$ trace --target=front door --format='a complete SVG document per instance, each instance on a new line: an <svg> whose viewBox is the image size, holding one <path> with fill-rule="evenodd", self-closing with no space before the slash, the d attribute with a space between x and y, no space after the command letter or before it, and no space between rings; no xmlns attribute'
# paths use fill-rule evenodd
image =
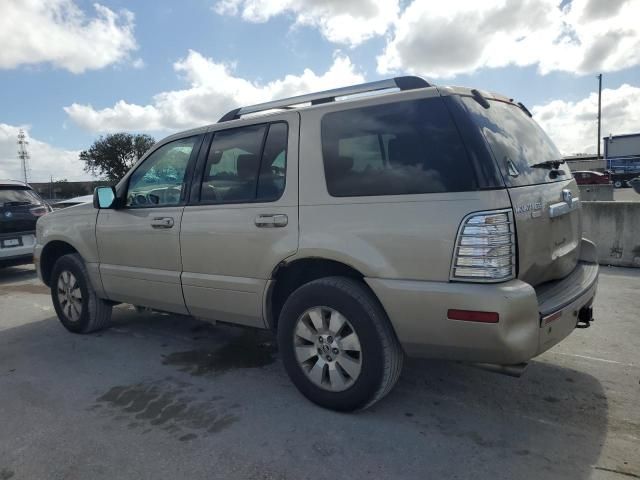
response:
<svg viewBox="0 0 640 480"><path fill-rule="evenodd" d="M188 310L194 316L260 327L264 327L262 309L265 287L275 267L285 258L296 253L298 245L298 132L299 116L296 111L269 118L268 122L215 131L208 152L202 156L197 170L202 171L199 188L195 201L184 209L181 232L181 245L183 269L182 280L184 296Z"/></svg>
<svg viewBox="0 0 640 480"><path fill-rule="evenodd" d="M201 136L191 136L166 143L158 148L139 164L129 178L125 201L122 208L100 210L97 222L96 233L100 262L100 274L106 294L112 300L174 312L187 314L180 284L181 263L179 239L179 231L186 197L190 162L195 161Z"/></svg>

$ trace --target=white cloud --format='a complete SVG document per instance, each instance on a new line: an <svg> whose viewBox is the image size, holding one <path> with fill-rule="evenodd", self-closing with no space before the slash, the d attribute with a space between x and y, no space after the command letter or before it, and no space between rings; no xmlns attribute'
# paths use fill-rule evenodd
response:
<svg viewBox="0 0 640 480"><path fill-rule="evenodd" d="M79 152L57 148L45 142L29 137L28 151L31 157L28 161L29 168L28 177L29 181L49 181L51 175L54 179L83 180L93 179L90 175L83 171L84 164L78 158ZM20 161L17 157L17 138L20 128L24 129L28 137L28 126L16 126L0 123L0 179L23 179Z"/></svg>
<svg viewBox="0 0 640 480"><path fill-rule="evenodd" d="M564 154L587 153L595 153L597 149L596 139L597 135L597 93L593 93L578 102L569 102L561 100L554 100L543 105L534 106L531 110L536 120L545 130ZM616 89L602 89L602 136L640 132L640 88L624 84Z"/></svg>
<svg viewBox="0 0 640 480"><path fill-rule="evenodd" d="M327 0L323 1L313 0L219 0L214 7L214 11L222 15L239 15L245 20L256 23L265 22L277 15L289 14L295 17L295 25L303 25L318 28L324 37L333 42L351 45L357 45L374 36L383 35L399 14L399 0Z"/></svg>
<svg viewBox="0 0 640 480"><path fill-rule="evenodd" d="M429 2L414 0L404 11L396 22L385 49L378 59L378 72L384 74L399 71L421 74L431 77L448 77L463 73L471 73L481 68L536 65L542 75L552 71L564 71L581 74L603 71L614 71L640 64L640 29L637 22L640 17L640 0L573 0L561 9L559 0L453 0L446 2Z"/></svg>
<svg viewBox="0 0 640 480"><path fill-rule="evenodd" d="M0 69L9 69L24 65L47 63L74 73L80 73L86 70L99 69L116 62L127 60L130 52L137 48L134 36L134 17L131 12L124 10L117 13L99 4L94 4L95 16L89 16L78 7L73 0L1 0L0 9Z"/></svg>
<svg viewBox="0 0 640 480"><path fill-rule="evenodd" d="M363 82L364 78L355 68L348 57L336 56L332 65L325 73L319 75L306 68L301 75L287 75L283 78L262 85L233 75L232 67L203 56L197 52L190 50L187 57L175 63L174 68L189 84L188 88L172 91L162 92L154 96L151 105L139 105L120 100L114 106L96 110L92 105L73 104L63 109L75 123L88 130L95 132L110 132L126 130L145 131L178 130L216 122L225 113L233 108L305 93Z"/></svg>
<svg viewBox="0 0 640 480"><path fill-rule="evenodd" d="M131 66L136 69L141 69L145 67L146 65L143 59L139 58L137 58L131 62Z"/></svg>

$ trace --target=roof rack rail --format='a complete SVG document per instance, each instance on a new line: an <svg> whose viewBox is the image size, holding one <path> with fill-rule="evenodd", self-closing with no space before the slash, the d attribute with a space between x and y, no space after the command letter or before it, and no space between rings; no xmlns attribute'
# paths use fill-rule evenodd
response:
<svg viewBox="0 0 640 480"><path fill-rule="evenodd" d="M291 109L294 105L298 105L304 103L310 103L314 105L336 101L336 97L340 97L370 92L395 88L402 90L410 90L432 86L425 80L416 76L403 76L389 79L366 83L307 94L292 97L234 109L226 113L218 122L219 123L238 119L243 115L276 109Z"/></svg>

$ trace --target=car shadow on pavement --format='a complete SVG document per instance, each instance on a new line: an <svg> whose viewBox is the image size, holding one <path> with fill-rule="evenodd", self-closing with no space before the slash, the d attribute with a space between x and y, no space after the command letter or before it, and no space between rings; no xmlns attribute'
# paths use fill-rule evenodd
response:
<svg viewBox="0 0 640 480"><path fill-rule="evenodd" d="M12 267L4 267L0 268L0 287L5 284L36 279L37 275L36 271L33 265L29 264L28 265Z"/></svg>
<svg viewBox="0 0 640 480"><path fill-rule="evenodd" d="M303 472L288 464L285 469L271 464L261 438L273 431L271 450L281 445L293 459L300 458L319 471L328 460L341 474L331 478L358 478L359 464L366 464L374 477L435 478L589 478L597 464L607 430L608 403L600 382L589 374L550 363L543 357L532 363L520 380L454 362L407 359L400 382L388 397L364 412L347 415L321 409L305 400L288 381L278 359L274 338L268 333L218 324L214 326L191 318L151 312L137 313L129 306L119 306L114 313L114 325L110 330L86 336L66 334L53 318L0 331L0 393L10 413L12 405L22 404L21 412L28 412L31 401L38 408L56 408L60 399L52 398L48 403L9 387L42 380L46 386L53 368L62 379L60 397L74 393L89 416L103 415L111 408L113 418L127 418L122 425L138 424L129 413L140 403L142 417L161 398L177 397L187 388L191 404L185 408L193 416L175 419L176 438L188 441L214 442L221 435L242 439L248 450L275 472L291 478L304 478ZM212 412L203 407L205 401L226 402L224 408ZM146 423L145 429L164 417L159 409L158 417ZM206 422L210 430L197 428L198 421ZM297 430L300 418L305 418L303 430ZM130 401L121 396L125 392L132 396ZM309 458L309 449L320 454ZM53 387L46 395L56 397ZM214 390L217 396L204 398ZM15 394L22 398L6 399Z"/></svg>

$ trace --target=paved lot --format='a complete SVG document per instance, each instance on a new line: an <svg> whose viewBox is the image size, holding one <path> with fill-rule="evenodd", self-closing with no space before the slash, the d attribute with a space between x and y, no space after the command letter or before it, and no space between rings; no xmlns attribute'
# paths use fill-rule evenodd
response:
<svg viewBox="0 0 640 480"><path fill-rule="evenodd" d="M624 201L626 202L633 201L635 202L640 201L640 195L632 188L622 188L618 189L614 189L614 201Z"/></svg>
<svg viewBox="0 0 640 480"><path fill-rule="evenodd" d="M31 267L0 270L0 479L165 479L251 479L470 478L503 479L536 478L640 478L640 319L640 270L604 268L596 308L597 321L591 329L575 331L569 339L531 363L524 377L517 380L454 363L409 360L396 390L367 412L349 415L319 409L302 398L289 382L279 362L272 338L267 334L223 326L211 326L188 318L151 313L139 315L126 306L115 309L116 326L106 332L85 336L69 335L56 321L46 289L37 282Z"/></svg>

